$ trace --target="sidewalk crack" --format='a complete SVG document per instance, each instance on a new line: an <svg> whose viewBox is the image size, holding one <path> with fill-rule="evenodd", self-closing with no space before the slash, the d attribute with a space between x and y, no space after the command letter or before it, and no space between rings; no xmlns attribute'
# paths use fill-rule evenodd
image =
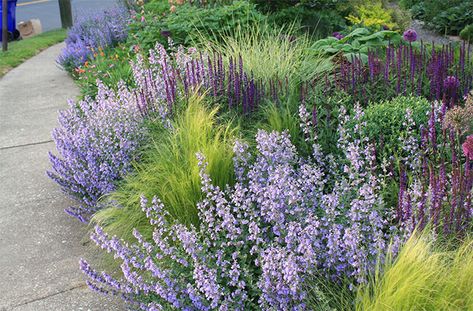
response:
<svg viewBox="0 0 473 311"><path fill-rule="evenodd" d="M45 144L53 142L53 140L45 140L47 141L43 141L37 142L29 143L17 145L12 146L0 147L0 151L5 150L17 148L32 146L38 145Z"/></svg>
<svg viewBox="0 0 473 311"><path fill-rule="evenodd" d="M46 295L30 300L11 306L11 310L13 310L16 308L23 306L52 297L78 289L83 288L88 286L85 284L80 284L54 293Z"/></svg>

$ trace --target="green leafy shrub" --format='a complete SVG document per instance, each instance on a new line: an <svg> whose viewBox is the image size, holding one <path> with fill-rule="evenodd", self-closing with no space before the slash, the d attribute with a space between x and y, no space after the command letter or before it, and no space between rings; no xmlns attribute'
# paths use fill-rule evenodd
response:
<svg viewBox="0 0 473 311"><path fill-rule="evenodd" d="M196 205L202 198L198 161L195 155L198 151L204 153L209 163L208 170L214 183L223 189L228 184L232 184L234 179L232 141L236 128L216 124L216 109L210 110L205 107L202 97L196 96L189 99L188 105L183 112L178 114L177 120L173 122L171 131L156 126L151 123L151 142L148 149L144 153L142 162L136 165L135 173L127 176L115 192L108 197L108 204L113 205L96 214L93 220L103 226L107 230L125 238L131 238L132 228L139 228L141 232L151 236L152 228L140 208L140 199L142 195L149 197L157 196L165 203L172 218L177 220L181 223L198 225L197 209Z"/></svg>
<svg viewBox="0 0 473 311"><path fill-rule="evenodd" d="M444 11L439 12L436 16L432 18L431 22L429 23L432 28L439 33L453 35L458 35L466 25L473 24L473 2L469 1L466 1L457 6L452 6L448 8ZM428 7L425 11L428 12Z"/></svg>
<svg viewBox="0 0 473 311"><path fill-rule="evenodd" d="M268 16L268 20L273 23L280 26L286 25L291 22L293 22L301 28L302 30L319 38L323 38L331 34L336 31L340 31L346 27L346 21L337 10L329 9L323 9L317 10L313 9L309 9L303 6L292 6L273 13Z"/></svg>
<svg viewBox="0 0 473 311"><path fill-rule="evenodd" d="M414 19L417 19L424 20L425 14L426 14L425 9L424 3L422 1L421 3L415 4L410 10L411 14Z"/></svg>
<svg viewBox="0 0 473 311"><path fill-rule="evenodd" d="M423 2L423 0L399 0L399 4L402 8L409 9L418 4Z"/></svg>
<svg viewBox="0 0 473 311"><path fill-rule="evenodd" d="M460 33L460 36L462 39L471 43L473 43L473 24L469 24L471 25L467 25Z"/></svg>
<svg viewBox="0 0 473 311"><path fill-rule="evenodd" d="M264 0L250 0L256 4L258 8L264 12L274 12L296 6L300 6L317 10L324 9L332 9L336 7L347 3L347 0L270 0L272 1Z"/></svg>
<svg viewBox="0 0 473 311"><path fill-rule="evenodd" d="M423 235L414 234L402 248L397 258L388 257L384 265L380 267L368 285L359 287L356 310L362 311L379 310L473 310L473 287L471 281L473 277L473 239L467 237L459 247L452 251L439 249L425 232Z"/></svg>
<svg viewBox="0 0 473 311"><path fill-rule="evenodd" d="M229 34L233 33L237 30L245 31L250 26L262 22L266 17L258 12L253 4L246 1L234 1L231 5L208 7L199 7L188 4L178 6L175 13L167 12L162 12L162 6L157 6L157 12L153 11L153 6L147 7L143 16L144 20L137 18L131 26L130 35L133 39L131 43L137 44L146 50L153 48L157 41L167 47L169 36L176 45L190 45L196 42L203 37L209 39L219 39L222 34Z"/></svg>
<svg viewBox="0 0 473 311"><path fill-rule="evenodd" d="M405 118L406 116L406 109L410 109L412 113L412 117L417 127L421 125L427 125L428 119L428 114L431 108L429 101L420 97L407 97L401 96L393 99L369 105L365 110L363 119L366 123L366 136L371 140L376 143L378 156L383 157L387 157L401 153L401 143L399 138L406 134ZM420 133L416 133L418 134L420 138Z"/></svg>
<svg viewBox="0 0 473 311"><path fill-rule="evenodd" d="M421 1L417 0L405 0L400 2L401 6L410 10L413 17L424 21L427 25L438 33L450 35L458 35L463 28L468 25L473 23L473 2L470 0L452 0L448 1L436 0L425 0Z"/></svg>
<svg viewBox="0 0 473 311"><path fill-rule="evenodd" d="M380 48L384 48L391 44L395 45L400 43L402 39L399 33L392 31L383 31L373 32L366 28L356 28L350 33L340 39L333 37L327 37L329 38L319 40L312 45L311 50L317 53L323 53L329 55L343 54L347 60L351 60L354 57L360 57L366 64L368 60L368 51L372 51Z"/></svg>

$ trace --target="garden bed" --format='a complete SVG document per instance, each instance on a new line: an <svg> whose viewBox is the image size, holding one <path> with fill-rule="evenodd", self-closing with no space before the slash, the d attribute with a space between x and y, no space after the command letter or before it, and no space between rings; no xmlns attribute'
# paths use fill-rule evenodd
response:
<svg viewBox="0 0 473 311"><path fill-rule="evenodd" d="M473 59L470 46L464 42L444 45L419 42L416 30L404 29L406 22L379 0L371 3L302 1L294 7L292 1L276 1L270 6L261 1L206 2L152 1L147 4L138 2L132 11L107 11L102 19L84 17L70 33L68 46L60 60L82 86L84 97L60 115L60 125L53 133L58 153L50 155L53 168L47 173L78 202L66 211L83 222L94 224L91 240L116 258L107 268L115 273L99 272L84 259L79 262L90 288L107 295L120 295L134 310L379 310L380 306L396 309L468 309L473 307L471 279L473 269L472 226L473 147L472 118ZM308 15L340 16L340 24L326 21L320 26L306 24ZM277 18L289 15L294 23L281 25ZM109 18L119 12L120 19Z"/></svg>

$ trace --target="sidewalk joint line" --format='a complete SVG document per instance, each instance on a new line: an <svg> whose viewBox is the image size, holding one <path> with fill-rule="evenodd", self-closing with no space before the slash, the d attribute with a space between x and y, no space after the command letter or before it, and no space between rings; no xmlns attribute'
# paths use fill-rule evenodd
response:
<svg viewBox="0 0 473 311"><path fill-rule="evenodd" d="M31 143L24 144L12 146L0 147L0 151L5 150L17 148L32 146L38 145L45 144L53 142L53 140L46 140L48 141L43 141Z"/></svg>
<svg viewBox="0 0 473 311"><path fill-rule="evenodd" d="M80 284L61 291L56 292L51 294L46 295L27 301L14 305L10 307L12 310L18 307L24 306L29 304L32 303L46 299L52 297L71 291L82 288L87 287L87 285L85 284Z"/></svg>

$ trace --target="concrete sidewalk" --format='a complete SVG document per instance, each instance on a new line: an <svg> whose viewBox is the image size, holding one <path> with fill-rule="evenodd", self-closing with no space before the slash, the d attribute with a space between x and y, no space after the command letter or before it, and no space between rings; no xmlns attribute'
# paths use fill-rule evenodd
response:
<svg viewBox="0 0 473 311"><path fill-rule="evenodd" d="M122 310L121 305L115 301L111 302L100 295L89 290L86 286L78 262L80 257L91 258L86 227L62 211L70 202L57 185L47 178L45 171L50 167L47 152L55 148L51 138L51 131L57 124L57 111L67 107L67 98L74 98L79 92L70 77L56 66L55 59L64 44L60 44L50 48L11 71L0 80L0 310L35 310Z"/></svg>

